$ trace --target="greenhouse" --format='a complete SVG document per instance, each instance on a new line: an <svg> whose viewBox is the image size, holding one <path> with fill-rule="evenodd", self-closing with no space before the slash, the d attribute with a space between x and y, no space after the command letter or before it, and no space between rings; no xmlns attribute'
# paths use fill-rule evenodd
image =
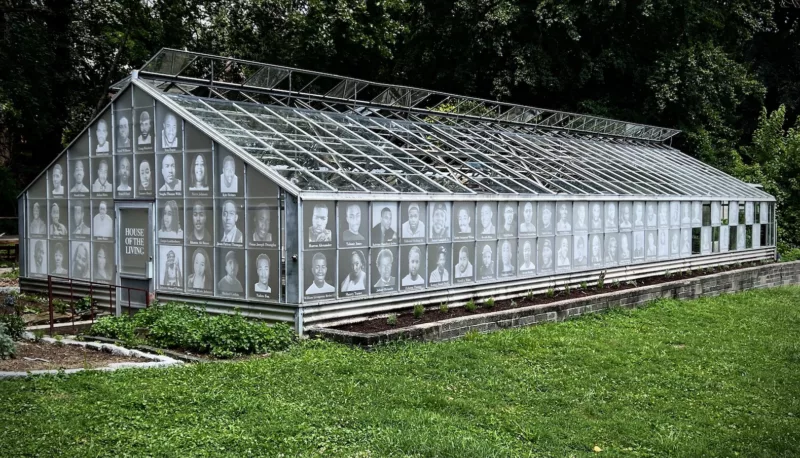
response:
<svg viewBox="0 0 800 458"><path fill-rule="evenodd" d="M775 199L758 187L744 183L669 146L675 130L368 81L224 57L163 49L141 68L113 86L114 99L19 197L22 291L64 292L64 287L108 291L107 306L130 300L143 307L149 297L195 303L216 314L239 310L251 316L294 323L300 333L304 326L355 320L420 304L459 303L474 297L510 297L561 285L603 278L624 281L682 269L768 259L775 257Z"/></svg>

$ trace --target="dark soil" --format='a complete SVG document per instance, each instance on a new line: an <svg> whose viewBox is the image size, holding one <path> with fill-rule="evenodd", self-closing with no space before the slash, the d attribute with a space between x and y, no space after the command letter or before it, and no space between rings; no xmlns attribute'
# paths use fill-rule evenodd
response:
<svg viewBox="0 0 800 458"><path fill-rule="evenodd" d="M139 358L118 356L105 352L72 345L58 345L41 342L17 342L17 353L15 359L0 360L0 371L18 371L51 370L81 368L95 368L107 366L111 363L132 362L145 362L146 360Z"/></svg>
<svg viewBox="0 0 800 458"><path fill-rule="evenodd" d="M540 305L570 299L591 296L616 291L692 278L709 274L710 273L702 270L696 270L690 274L686 272L677 273L668 277L664 275L645 278L638 280L634 283L621 283L616 286L608 283L601 289L596 286L590 286L586 289L572 288L569 294L561 289L550 298L545 294L536 295L529 299L524 297L513 300L497 301L493 308L485 308L481 302L476 300L477 309L471 312L462 307L450 308L446 313L436 309L428 309L421 317L415 318L411 310L397 314L397 325L389 325L386 318L375 318L359 322L340 325L332 328L343 331L361 333L373 333L408 327L420 324L435 322L464 316L477 315L536 305ZM743 263L737 267L730 265L715 268L711 273L716 272L736 270L760 265L760 262Z"/></svg>

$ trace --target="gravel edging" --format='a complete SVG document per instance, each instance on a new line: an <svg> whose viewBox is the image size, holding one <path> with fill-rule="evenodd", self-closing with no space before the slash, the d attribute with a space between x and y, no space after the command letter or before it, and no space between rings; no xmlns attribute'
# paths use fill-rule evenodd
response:
<svg viewBox="0 0 800 458"><path fill-rule="evenodd" d="M136 349L155 354L162 354L187 363L203 363L212 362L211 360L204 358L171 350L154 347L146 345L136 345ZM91 341L113 344L121 344L122 340L111 338L87 335L83 335L82 338Z"/></svg>

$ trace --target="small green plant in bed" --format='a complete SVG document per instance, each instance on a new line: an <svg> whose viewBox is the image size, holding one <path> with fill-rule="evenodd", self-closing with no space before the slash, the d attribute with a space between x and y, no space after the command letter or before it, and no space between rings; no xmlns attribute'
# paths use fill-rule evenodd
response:
<svg viewBox="0 0 800 458"><path fill-rule="evenodd" d="M387 325L392 326L396 326L398 322L398 319L396 314L390 314L387 318Z"/></svg>
<svg viewBox="0 0 800 458"><path fill-rule="evenodd" d="M464 307L468 312L472 312L476 310L477 306L476 303L474 299L470 299L465 305Z"/></svg>
<svg viewBox="0 0 800 458"><path fill-rule="evenodd" d="M421 304L416 304L413 309L413 314L416 319L418 319L422 317L425 312L425 307Z"/></svg>
<svg viewBox="0 0 800 458"><path fill-rule="evenodd" d="M490 309L494 308L495 304L495 299L490 297L483 301L484 308Z"/></svg>
<svg viewBox="0 0 800 458"><path fill-rule="evenodd" d="M26 324L23 319L18 316L8 314L10 315L0 315L0 324L5 325L6 332L12 339L17 340L21 339L22 335L26 328Z"/></svg>
<svg viewBox="0 0 800 458"><path fill-rule="evenodd" d="M11 358L15 357L16 353L16 345L13 338L9 334L7 327L4 323L0 323L0 360L5 359Z"/></svg>

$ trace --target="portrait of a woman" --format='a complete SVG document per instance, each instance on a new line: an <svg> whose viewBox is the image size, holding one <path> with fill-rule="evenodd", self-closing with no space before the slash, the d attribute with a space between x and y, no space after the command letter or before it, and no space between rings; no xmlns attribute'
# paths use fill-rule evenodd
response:
<svg viewBox="0 0 800 458"><path fill-rule="evenodd" d="M192 170L193 172L190 183L189 191L208 191L209 189L206 170L206 161L203 154L198 154L195 158Z"/></svg>
<svg viewBox="0 0 800 458"><path fill-rule="evenodd" d="M177 202L172 200L166 202L162 211L162 220L159 226L158 238L183 239L183 232L181 228Z"/></svg>
<svg viewBox="0 0 800 458"><path fill-rule="evenodd" d="M189 276L187 282L187 287L196 290L213 291L213 275L209 270L211 265L209 257L205 249L201 248L197 248L192 255L192 272Z"/></svg>

